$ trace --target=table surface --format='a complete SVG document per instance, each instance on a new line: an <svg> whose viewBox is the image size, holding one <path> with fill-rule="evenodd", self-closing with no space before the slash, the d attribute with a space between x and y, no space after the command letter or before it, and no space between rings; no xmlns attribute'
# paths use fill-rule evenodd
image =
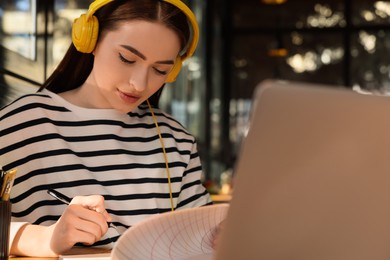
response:
<svg viewBox="0 0 390 260"><path fill-rule="evenodd" d="M72 248L66 255L77 255L82 254L107 253L111 252L111 249L101 248L88 248L74 247L76 248ZM12 256L8 259L11 260L55 260L59 258L57 257L20 257Z"/></svg>

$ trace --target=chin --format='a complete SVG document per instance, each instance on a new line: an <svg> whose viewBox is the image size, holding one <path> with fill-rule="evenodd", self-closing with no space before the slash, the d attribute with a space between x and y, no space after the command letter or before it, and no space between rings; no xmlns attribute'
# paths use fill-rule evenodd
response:
<svg viewBox="0 0 390 260"><path fill-rule="evenodd" d="M113 108L119 112L126 113L126 114L130 112L131 112L139 106L137 105L133 105L129 107L130 106L127 106L115 107Z"/></svg>

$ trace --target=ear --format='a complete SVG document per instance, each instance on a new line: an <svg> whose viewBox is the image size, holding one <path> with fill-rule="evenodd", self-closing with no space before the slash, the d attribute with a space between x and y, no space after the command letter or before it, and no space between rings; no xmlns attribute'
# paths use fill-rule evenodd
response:
<svg viewBox="0 0 390 260"><path fill-rule="evenodd" d="M82 14L79 18L75 19L72 28L72 40L74 45L79 52L86 53L91 53L94 49L97 41L99 28L99 24L97 18L94 16L89 17L85 14Z"/></svg>

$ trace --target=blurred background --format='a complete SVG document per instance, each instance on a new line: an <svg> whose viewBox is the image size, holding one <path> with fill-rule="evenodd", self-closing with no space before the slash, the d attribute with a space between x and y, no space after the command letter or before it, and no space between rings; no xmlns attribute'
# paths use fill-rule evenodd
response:
<svg viewBox="0 0 390 260"><path fill-rule="evenodd" d="M390 91L390 1L357 0L185 0L198 18L200 29L200 41L195 56L186 61L176 82L165 88L160 106L176 118L196 137L204 171L204 181L211 193L228 193L233 170L239 148L246 129L254 89L262 81L269 78L327 84L331 87L346 87L359 91L386 94ZM91 1L80 0L0 0L0 107L23 94L35 92L58 64L71 42L71 29L72 21L86 11Z"/></svg>

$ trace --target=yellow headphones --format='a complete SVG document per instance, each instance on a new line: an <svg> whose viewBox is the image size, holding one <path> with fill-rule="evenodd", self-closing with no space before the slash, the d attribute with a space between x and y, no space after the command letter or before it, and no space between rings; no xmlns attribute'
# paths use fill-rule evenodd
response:
<svg viewBox="0 0 390 260"><path fill-rule="evenodd" d="M94 14L98 9L115 0L96 0L91 3L86 14L82 14L79 18L75 19L72 28L72 40L74 45L79 52L86 53L92 53L96 45L98 36L99 26L98 21ZM197 45L199 37L199 28L194 13L180 0L160 0L172 4L181 10L186 16L192 28L192 37L187 48L183 54L179 54L172 69L168 75L166 82L174 82L182 66L182 62L193 55Z"/></svg>

